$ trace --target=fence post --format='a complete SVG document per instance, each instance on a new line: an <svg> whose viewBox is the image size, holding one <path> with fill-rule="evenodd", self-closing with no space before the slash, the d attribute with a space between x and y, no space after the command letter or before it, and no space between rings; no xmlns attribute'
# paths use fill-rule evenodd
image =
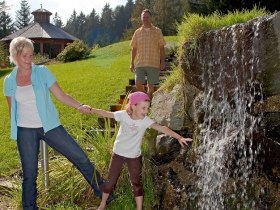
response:
<svg viewBox="0 0 280 210"><path fill-rule="evenodd" d="M43 172L43 177L44 185L45 189L47 189L49 185L49 173L48 175L49 165L48 150L48 146L45 141L41 140L40 142L41 158L41 164Z"/></svg>

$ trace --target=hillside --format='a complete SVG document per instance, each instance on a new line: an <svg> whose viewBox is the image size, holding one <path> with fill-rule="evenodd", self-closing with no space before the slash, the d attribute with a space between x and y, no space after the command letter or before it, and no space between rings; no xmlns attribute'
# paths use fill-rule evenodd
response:
<svg viewBox="0 0 280 210"><path fill-rule="evenodd" d="M129 79L134 78L134 74L129 71L130 53L129 41L124 41L101 48L95 50L87 60L73 62L62 64L57 64L49 65L48 67L56 77L59 84L63 90L82 103L91 105L91 106L108 110L110 105L115 103L119 99L119 95L125 93L125 87L128 83ZM12 175L19 167L19 158L18 156L15 142L10 140L9 119L6 99L3 95L3 82L5 75L9 73L11 69L0 71L0 92L2 93L0 96L0 110L1 114L0 119L1 128L0 133L0 177ZM60 114L60 118L63 125L71 132L73 136L79 136L79 131L85 126L94 126L97 117L82 115L74 109L68 107L54 100ZM177 37L166 37L166 42L172 42L177 40Z"/></svg>

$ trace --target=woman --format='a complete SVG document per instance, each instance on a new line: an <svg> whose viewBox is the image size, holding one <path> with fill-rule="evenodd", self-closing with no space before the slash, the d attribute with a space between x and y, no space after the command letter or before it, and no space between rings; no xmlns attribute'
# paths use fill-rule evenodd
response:
<svg viewBox="0 0 280 210"><path fill-rule="evenodd" d="M22 37L16 37L10 44L10 60L16 65L12 72L5 77L4 84L4 93L7 99L9 110L11 125L11 138L16 140L22 166L23 175L22 188L22 205L24 210L29 210L38 209L36 202L37 194L36 183L38 167L39 142L42 139L50 146L63 155L77 167L91 186L98 197L101 198L102 194L100 187L104 181L95 167L90 161L84 152L77 143L67 132L60 123L58 113L50 96L50 92L61 102L69 106L77 109L84 114L89 113L88 106L81 104L69 95L63 92L52 73L44 66L40 66L32 64L34 48L32 40ZM108 203L114 198L111 195Z"/></svg>

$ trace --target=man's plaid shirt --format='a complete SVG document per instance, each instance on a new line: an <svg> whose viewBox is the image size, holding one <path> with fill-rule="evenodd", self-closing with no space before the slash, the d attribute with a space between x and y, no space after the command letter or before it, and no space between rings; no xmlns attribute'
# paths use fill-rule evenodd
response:
<svg viewBox="0 0 280 210"><path fill-rule="evenodd" d="M135 66L138 67L151 67L160 68L160 47L165 45L165 41L161 31L160 29L154 26L150 28L145 28L142 26L135 31L130 44L131 46L132 47L137 49L137 52L135 60Z"/></svg>

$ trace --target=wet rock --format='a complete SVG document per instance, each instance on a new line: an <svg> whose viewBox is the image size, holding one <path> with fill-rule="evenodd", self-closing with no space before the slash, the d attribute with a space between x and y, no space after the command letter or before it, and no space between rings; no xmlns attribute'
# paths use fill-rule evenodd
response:
<svg viewBox="0 0 280 210"><path fill-rule="evenodd" d="M187 152L180 153L177 141L161 136L157 140L155 159L158 167L157 185L159 202L156 209L202 209L206 206L200 200L204 199L211 204L218 204L210 208L220 207L230 209L241 208L249 204L254 208L260 209L264 207L268 209L273 208L279 204L275 199L279 196L279 192L273 186L279 185L280 157L280 97L280 12L270 16L257 18L246 23L225 27L219 30L215 30L202 34L197 40L186 43L182 46L184 52L179 59L179 63L184 72L185 87L176 86L170 93L159 91L154 95L152 115L160 123L168 126L177 131L188 129L195 134L196 142L192 150L195 155L191 155ZM200 194L205 183L205 192L211 191L212 194ZM264 177L266 178L265 184L258 182ZM201 165L193 163L197 160L202 160ZM241 194L245 194L246 199L242 198ZM220 190L219 195L214 190ZM205 182L200 182L200 188L199 183L203 178ZM213 198L218 201L213 203ZM225 141L219 141L224 137Z"/></svg>

